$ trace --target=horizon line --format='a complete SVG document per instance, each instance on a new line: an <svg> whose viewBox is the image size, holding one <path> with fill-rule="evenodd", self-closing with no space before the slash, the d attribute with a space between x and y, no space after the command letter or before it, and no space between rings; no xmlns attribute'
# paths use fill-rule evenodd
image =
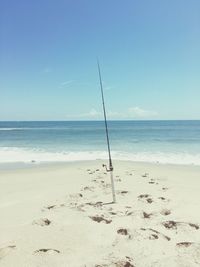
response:
<svg viewBox="0 0 200 267"><path fill-rule="evenodd" d="M102 119L100 120L0 120L0 122L104 122L104 120ZM200 121L200 119L107 119L107 121Z"/></svg>

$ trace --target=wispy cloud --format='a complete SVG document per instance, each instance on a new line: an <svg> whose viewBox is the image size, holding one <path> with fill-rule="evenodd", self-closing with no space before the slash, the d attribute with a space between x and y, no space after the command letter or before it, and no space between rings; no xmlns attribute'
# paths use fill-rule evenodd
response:
<svg viewBox="0 0 200 267"><path fill-rule="evenodd" d="M128 113L130 117L137 118L145 118L154 117L158 115L158 113L156 111L148 110L138 107L131 107L128 109Z"/></svg>
<svg viewBox="0 0 200 267"><path fill-rule="evenodd" d="M66 80L68 81L61 82L59 86L60 90L62 88L66 88L69 87L73 82L74 84L74 80Z"/></svg>
<svg viewBox="0 0 200 267"><path fill-rule="evenodd" d="M79 114L67 115L66 117L73 119L97 119L101 118L102 114L102 112L97 111L97 110L93 108L88 112Z"/></svg>
<svg viewBox="0 0 200 267"><path fill-rule="evenodd" d="M63 82L62 81L61 86L66 86L74 82L74 80L68 80Z"/></svg>
<svg viewBox="0 0 200 267"><path fill-rule="evenodd" d="M138 107L131 107L126 110L121 112L111 111L107 111L107 117L112 120L119 119L123 120L124 119L151 119L157 116L158 114L158 113L154 111L148 110ZM79 114L72 115L68 115L65 117L72 119L94 119L99 120L103 119L103 112L100 112L93 108L88 112Z"/></svg>
<svg viewBox="0 0 200 267"><path fill-rule="evenodd" d="M98 111L94 110L96 109L91 109L89 113L91 117L92 116L100 116L102 113Z"/></svg>
<svg viewBox="0 0 200 267"><path fill-rule="evenodd" d="M81 114L82 117L86 117L95 118L100 117L102 113L93 108L87 113L85 113Z"/></svg>
<svg viewBox="0 0 200 267"><path fill-rule="evenodd" d="M109 111L107 112L109 120L110 119L147 119L156 117L159 114L155 111L149 110L138 107L131 107L126 110L121 112L111 111Z"/></svg>

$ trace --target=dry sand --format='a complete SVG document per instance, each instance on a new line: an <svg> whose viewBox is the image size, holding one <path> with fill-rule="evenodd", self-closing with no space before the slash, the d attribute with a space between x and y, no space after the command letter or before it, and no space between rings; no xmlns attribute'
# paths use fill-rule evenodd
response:
<svg viewBox="0 0 200 267"><path fill-rule="evenodd" d="M127 267L133 266L138 267L171 267L176 266L187 267L200 266L200 196L199 192L200 186L200 167L136 163L132 162L114 162L115 170L114 174L117 200L117 204L108 204L112 200L109 174L105 172L100 161L91 161L41 166L37 165L33 168L5 170L0 170L0 267L88 267L106 267L110 266Z"/></svg>

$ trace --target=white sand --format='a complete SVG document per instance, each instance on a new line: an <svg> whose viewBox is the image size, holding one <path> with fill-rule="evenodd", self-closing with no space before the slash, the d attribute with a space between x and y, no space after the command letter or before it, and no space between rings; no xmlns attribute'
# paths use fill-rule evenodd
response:
<svg viewBox="0 0 200 267"><path fill-rule="evenodd" d="M44 166L39 165L34 168L0 171L0 267L45 267L104 267L108 266L165 267L181 266L186 267L200 266L200 196L199 192L200 186L200 167L151 164L127 162L114 162L115 170L115 181L117 196L117 204L111 204L103 205L97 202L109 203L112 199L109 174L106 174L99 161L82 162ZM97 222L90 217L95 217L103 221Z"/></svg>

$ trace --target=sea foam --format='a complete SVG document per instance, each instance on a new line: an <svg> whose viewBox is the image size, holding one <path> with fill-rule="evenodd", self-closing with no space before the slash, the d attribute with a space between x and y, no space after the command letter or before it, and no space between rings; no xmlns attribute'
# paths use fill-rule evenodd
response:
<svg viewBox="0 0 200 267"><path fill-rule="evenodd" d="M41 150L33 149L24 149L15 147L13 148L5 147L0 149L0 163L19 162L36 162L40 163L45 162L63 162L91 160L96 160L101 159L105 160L109 157L107 151L79 151L75 152L73 151L53 152L49 152ZM114 160L118 160L142 162L169 164L200 165L200 154L178 153L149 152L140 152L134 153L118 151L112 151L112 157Z"/></svg>

